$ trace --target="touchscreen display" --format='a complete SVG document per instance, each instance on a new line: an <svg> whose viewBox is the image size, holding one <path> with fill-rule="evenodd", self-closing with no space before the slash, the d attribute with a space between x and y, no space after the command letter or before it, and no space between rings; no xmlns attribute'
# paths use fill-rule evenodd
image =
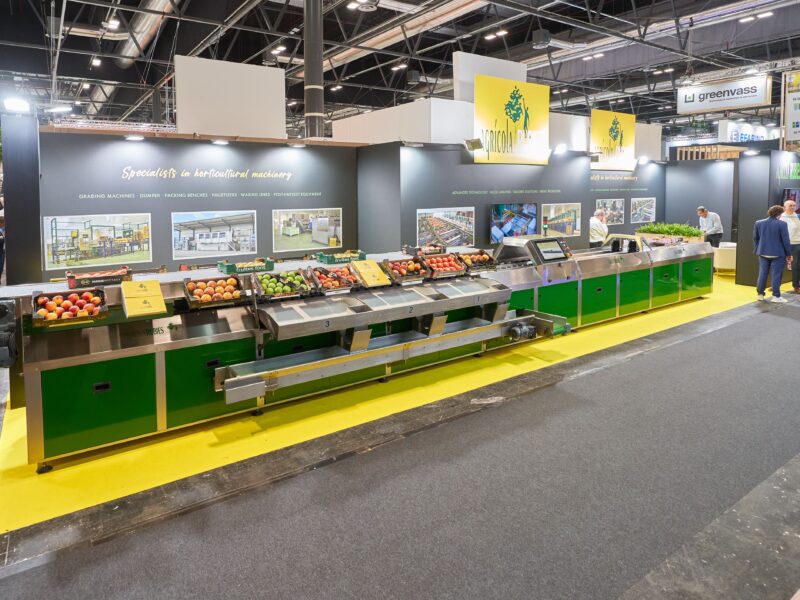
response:
<svg viewBox="0 0 800 600"><path fill-rule="evenodd" d="M547 261L562 259L566 259L567 258L560 244L554 240L547 240L545 241L535 242L544 260Z"/></svg>

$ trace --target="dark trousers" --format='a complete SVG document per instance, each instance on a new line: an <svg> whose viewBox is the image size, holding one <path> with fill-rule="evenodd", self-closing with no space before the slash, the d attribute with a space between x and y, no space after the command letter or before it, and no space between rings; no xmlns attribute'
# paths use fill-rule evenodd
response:
<svg viewBox="0 0 800 600"><path fill-rule="evenodd" d="M718 248L723 234L720 233L716 234L705 234L705 241L709 242L712 247Z"/></svg>
<svg viewBox="0 0 800 600"><path fill-rule="evenodd" d="M800 288L800 261L800 244L791 244L792 262L792 284L794 289Z"/></svg>
<svg viewBox="0 0 800 600"><path fill-rule="evenodd" d="M768 275L771 271L772 295L775 297L780 297L780 288L782 279L782 275L786 264L786 257L766 258L759 255L759 273L757 283L757 289L758 295L764 295Z"/></svg>
<svg viewBox="0 0 800 600"><path fill-rule="evenodd" d="M590 242L589 244L589 248L598 248L602 246L603 244L602 240L597 242Z"/></svg>

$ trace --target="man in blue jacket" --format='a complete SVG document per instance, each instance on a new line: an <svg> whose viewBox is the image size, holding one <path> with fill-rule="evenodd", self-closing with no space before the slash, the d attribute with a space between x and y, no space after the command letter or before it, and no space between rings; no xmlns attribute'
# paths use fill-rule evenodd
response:
<svg viewBox="0 0 800 600"><path fill-rule="evenodd" d="M772 290L772 296L771 301L777 303L786 303L785 299L781 297L780 288L783 272L787 262L791 263L792 258L789 232L787 224L779 218L784 212L783 206L775 205L768 209L768 218L760 220L755 223L753 235L755 252L759 257L759 272L757 284L758 301L764 301L767 276L771 270Z"/></svg>

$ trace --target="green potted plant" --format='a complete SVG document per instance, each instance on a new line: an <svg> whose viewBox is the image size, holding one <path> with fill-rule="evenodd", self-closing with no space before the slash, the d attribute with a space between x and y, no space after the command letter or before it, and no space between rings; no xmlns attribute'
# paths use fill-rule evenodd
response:
<svg viewBox="0 0 800 600"><path fill-rule="evenodd" d="M654 242L660 245L679 242L700 242L704 241L704 235L701 229L685 224L661 223L648 223L639 227L635 232L652 244Z"/></svg>

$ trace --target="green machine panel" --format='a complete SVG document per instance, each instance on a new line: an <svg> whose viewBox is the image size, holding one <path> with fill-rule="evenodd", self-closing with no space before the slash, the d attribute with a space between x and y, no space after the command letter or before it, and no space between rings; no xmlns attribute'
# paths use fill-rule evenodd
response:
<svg viewBox="0 0 800 600"><path fill-rule="evenodd" d="M649 268L644 269L624 272L620 274L620 316L626 315L648 310L650 305L650 280L651 272Z"/></svg>
<svg viewBox="0 0 800 600"><path fill-rule="evenodd" d="M679 271L680 264L671 264L653 267L653 307L662 306L679 301L680 284Z"/></svg>
<svg viewBox="0 0 800 600"><path fill-rule="evenodd" d="M707 259L689 260L683 263L682 268L682 299L697 297L712 291L713 273L713 266L712 259Z"/></svg>
<svg viewBox="0 0 800 600"><path fill-rule="evenodd" d="M617 275L608 275L586 279L581 282L581 324L586 325L614 318L616 317Z"/></svg>
<svg viewBox="0 0 800 600"><path fill-rule="evenodd" d="M539 287L538 290L538 311L546 313L558 315L566 318L572 327L577 327L578 317L578 284L576 280L563 283Z"/></svg>
<svg viewBox="0 0 800 600"><path fill-rule="evenodd" d="M250 337L243 339L165 351L167 409L167 428L176 427L253 407L257 404L255 400L226 405L224 393L214 391L214 373L216 368L233 364L256 360L255 339Z"/></svg>
<svg viewBox="0 0 800 600"><path fill-rule="evenodd" d="M137 356L49 370L41 372L44 457L58 456L154 432L157 428L155 358L153 354Z"/></svg>
<svg viewBox="0 0 800 600"><path fill-rule="evenodd" d="M517 290L512 292L509 302L509 310L527 309L532 310L534 309L534 289L526 289L524 290Z"/></svg>

